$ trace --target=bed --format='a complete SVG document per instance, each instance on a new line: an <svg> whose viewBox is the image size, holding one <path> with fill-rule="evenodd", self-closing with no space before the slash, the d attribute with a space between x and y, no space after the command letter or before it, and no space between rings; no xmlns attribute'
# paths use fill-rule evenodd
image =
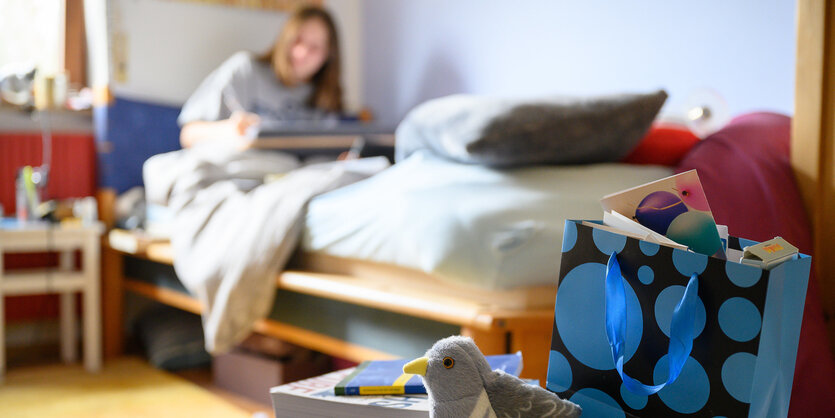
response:
<svg viewBox="0 0 835 418"><path fill-rule="evenodd" d="M310 201L300 247L287 269L276 278L276 302L267 320L257 322L255 331L352 361L385 358L418 356L438 338L459 333L472 336L486 353L523 350L529 376L544 381L550 337L563 221L572 217L594 218L599 212L599 196L672 174L669 167L610 164L568 167L533 167L517 169L509 176L505 171L454 163L424 155L417 155L369 179L320 196ZM175 276L170 244L151 245L145 252L130 255L106 249L106 289L126 289L195 313L202 311ZM381 190L392 191L385 199L370 199ZM453 195L457 196L455 209L443 204ZM415 180L418 173L431 173L434 179ZM116 297L108 309L118 310ZM494 196L505 196L500 200L484 200Z"/></svg>
<svg viewBox="0 0 835 418"><path fill-rule="evenodd" d="M425 265L398 265L383 252L363 260L349 257L340 250L352 237L371 241L370 247L401 245L345 233L328 223L309 223L322 231L307 230L302 239L302 250L296 253L288 268L275 278L277 308L255 326L256 332L353 361L410 356L421 353L434 340L456 332L472 336L487 354L523 350L528 377L544 379L553 320L552 306L556 283L543 283L531 278L526 286L516 287L496 282L489 286L474 287L466 279L484 273L476 271L463 273L438 255L428 254ZM789 118L773 114L754 114L741 117L690 150L677 167L602 165L592 168L623 180L625 172L641 173L630 181L638 182L693 168L698 169L718 223L727 224L734 234L762 240L780 234L806 252L812 252L811 230L789 162ZM113 318L120 318L121 290L128 290L197 314L201 306L185 292L173 271L170 246L156 243L140 254L127 254L105 248L105 318L111 319L104 332L109 354L119 351L121 331ZM829 354L819 292L813 279L808 292L791 409L829 407L822 394L835 389L835 367ZM360 183L325 195L312 202L307 216L330 218L339 207L358 223L391 214L391 207L382 204L374 208L351 207L350 198L374 191ZM409 164L401 164L398 169L372 180L384 182L410 178ZM462 167L431 159L440 177ZM543 168L522 169L514 181L534 173L534 183ZM558 212L554 218L576 217L570 212ZM605 191L586 187L590 197ZM579 217L596 208L579 208ZM416 203L414 210L424 211L429 209ZM585 166L569 170L589 171L592 167ZM624 183L611 185L613 191L624 187ZM432 226L416 224L415 231ZM596 199L588 198L586 204L596 204ZM549 237L554 242L561 242L555 235ZM446 192L456 193L454 184ZM546 269L557 269L556 261ZM501 270L501 263L489 267Z"/></svg>
<svg viewBox="0 0 835 418"><path fill-rule="evenodd" d="M810 231L788 163L789 121L784 115L760 114L741 118L692 149L677 167L607 164L565 167L537 167L516 169L509 178L487 168L466 166L418 155L368 180L318 197L310 203L300 250L289 265L275 280L277 304L268 318L255 324L256 332L353 361L418 355L437 338L458 333L472 336L487 354L523 350L527 377L544 379L553 318L552 306L557 285L549 279L548 271L558 272L558 260L532 269L527 276L515 276L524 286L510 286L500 274L475 287L471 281L488 273L560 254L556 243L550 255L531 255L513 248L530 228L547 231L539 238L554 243L561 242L559 223L564 218L590 218L600 211L597 201L603 194L691 168L698 168L719 222L728 224L733 233L761 240L780 234L807 252L811 247ZM427 225L418 221L403 230L403 241L393 242L391 233L366 236L354 232L370 224L384 227L416 216L394 208L425 185L438 183L408 182L418 169L427 169L440 180L446 179L439 196L460 195L462 185L448 179L467 179L463 184L493 191L506 187L528 191L551 187L569 194L575 207L535 217L541 225L525 224L531 213L517 213L502 222L517 226L516 235L474 238L492 244L483 246L486 252L504 249L511 255L478 263L453 263L466 256L467 244L430 240L434 234L417 234L445 223L460 227L461 223L443 219L447 209L425 218L438 221ZM177 281L169 244L154 244L142 253L130 255L106 248L104 268L107 318L118 318L120 288L196 313L202 309ZM830 382L834 371L825 356L822 315L815 285L809 290L796 382ZM348 252L344 248L401 249L410 242L429 251L419 252L418 263L396 259L399 251ZM562 207L549 195L527 192L510 200L533 199L524 206L536 210ZM361 204L381 186L374 183L397 183L396 192L373 207ZM767 205L749 205L750 199L766 202L795 193L779 211L765 210ZM418 214L443 206L424 199L411 202L408 206ZM104 334L111 347L119 344L120 329L111 322ZM497 221L490 217L508 210L487 211L464 222ZM580 182L594 177L618 179L613 182ZM817 392L807 388L793 395L799 399ZM464 199L458 210L473 212ZM483 195L475 193L468 202L479 202ZM468 256L484 260L486 255L474 252ZM450 247L455 251L431 251L437 247ZM747 175L726 175L736 170Z"/></svg>

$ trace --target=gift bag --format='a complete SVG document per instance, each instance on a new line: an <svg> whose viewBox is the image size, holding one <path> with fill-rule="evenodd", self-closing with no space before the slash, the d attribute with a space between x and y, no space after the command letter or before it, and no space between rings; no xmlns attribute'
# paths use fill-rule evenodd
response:
<svg viewBox="0 0 835 418"><path fill-rule="evenodd" d="M768 270L643 241L569 220L565 225L553 333L546 385L548 389L582 406L584 417L620 417L633 416L662 417L684 415L711 417L786 417L788 410L811 259L805 254ZM738 249L757 243L730 236L729 247Z"/></svg>

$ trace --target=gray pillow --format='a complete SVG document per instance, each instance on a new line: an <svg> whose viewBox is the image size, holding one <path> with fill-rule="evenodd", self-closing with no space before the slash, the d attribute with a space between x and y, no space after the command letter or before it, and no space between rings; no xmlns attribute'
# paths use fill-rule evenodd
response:
<svg viewBox="0 0 835 418"><path fill-rule="evenodd" d="M429 101L413 109L398 127L396 134L395 158L399 161L420 150L425 149L440 156L461 162L497 166L514 166L534 164L578 164L619 161L635 147L647 132L667 97L666 91L660 90L650 94L629 94L591 98L561 98L530 100L500 99L469 95L453 95Z"/></svg>

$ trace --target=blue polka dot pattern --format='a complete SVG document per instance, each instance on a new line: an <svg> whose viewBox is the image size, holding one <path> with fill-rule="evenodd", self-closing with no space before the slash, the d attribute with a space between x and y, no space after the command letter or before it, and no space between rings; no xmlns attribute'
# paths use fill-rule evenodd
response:
<svg viewBox="0 0 835 418"><path fill-rule="evenodd" d="M574 246L576 242L577 236L577 228L576 223L566 221L564 230L563 234L562 252L567 252L571 250Z"/></svg>
<svg viewBox="0 0 835 418"><path fill-rule="evenodd" d="M633 409L637 410L641 410L647 405L648 397L644 395L639 395L632 392L628 390L624 384L621 384L620 389L620 393L623 400L626 405Z"/></svg>
<svg viewBox="0 0 835 418"><path fill-rule="evenodd" d="M611 370L615 368L605 329L605 303L604 286L606 266L599 263L585 263L574 268L565 277L559 285L556 301L555 320L558 331L568 351L579 361L587 366L597 370ZM629 360L635 352L642 337L643 329L642 311L636 295L630 284L624 280L627 303L627 323L625 361Z"/></svg>
<svg viewBox="0 0 835 418"><path fill-rule="evenodd" d="M731 282L740 287L746 288L755 285L759 280L762 274L762 270L753 266L746 265L732 261L727 261L725 264L725 270L727 275Z"/></svg>
<svg viewBox="0 0 835 418"><path fill-rule="evenodd" d="M590 388L585 388L576 392L569 400L580 405L582 409L582 415L590 417L625 418L625 414L621 406L609 395L599 390Z"/></svg>
<svg viewBox="0 0 835 418"><path fill-rule="evenodd" d="M622 251L627 241L627 236L616 234L606 231L598 229L594 229L593 234L593 240L597 248L604 254L608 256L613 252L617 252L618 253Z"/></svg>
<svg viewBox="0 0 835 418"><path fill-rule="evenodd" d="M680 375L676 380L657 393L659 397L666 406L675 411L684 414L694 413L704 407L710 395L710 385L707 374L701 364L692 357L688 357ZM666 381L669 371L668 356L664 355L656 364L653 375L655 384L659 384Z"/></svg>
<svg viewBox="0 0 835 418"><path fill-rule="evenodd" d="M650 256L654 256L658 251L660 247L658 244L645 241L639 241L639 247L643 254Z"/></svg>
<svg viewBox="0 0 835 418"><path fill-rule="evenodd" d="M770 296L769 282L776 273L758 269L715 257L709 257L631 238L623 239L574 222L566 230L566 252L562 255L552 344L549 364L547 388L585 407L584 416L675 416L687 414L718 418L749 415L759 392L751 392L759 382L752 374L761 357L756 355L767 350L762 340L765 327L763 313ZM605 264L611 252L616 252L623 275L627 300L626 373L646 384L664 382L669 371L666 353L670 343L669 330L673 309L679 301L692 274L700 276L694 322L696 336L692 350L679 379L657 394L644 397L627 390L612 363L610 349L605 334ZM727 243L733 248L752 243L732 236ZM633 320L638 320L639 332L634 334Z"/></svg>
<svg viewBox="0 0 835 418"><path fill-rule="evenodd" d="M756 364L756 356L750 353L744 352L738 352L728 357L722 366L721 375L723 384L730 395L741 402L750 403L751 387L752 387L754 371Z"/></svg>
<svg viewBox="0 0 835 418"><path fill-rule="evenodd" d="M673 263L676 269L683 275L689 278L693 273L700 274L704 271L708 263L708 256L696 253L680 250L674 250L672 254Z"/></svg>
<svg viewBox="0 0 835 418"><path fill-rule="evenodd" d="M548 376L547 389L557 392L563 392L571 387L573 376L570 364L563 354L552 350L550 352L548 367Z"/></svg>
<svg viewBox="0 0 835 418"><path fill-rule="evenodd" d="M648 285L652 283L654 279L654 273L651 267L647 266L641 266L638 270L638 277L642 284Z"/></svg>
<svg viewBox="0 0 835 418"><path fill-rule="evenodd" d="M684 286L674 285L663 289L656 299L654 310L657 324L663 333L669 338L670 334L670 326L672 318L672 314L676 306L680 301L686 288ZM703 303L701 299L697 298L695 317L694 334L694 338L698 337L704 329L706 321L706 311Z"/></svg>
<svg viewBox="0 0 835 418"><path fill-rule="evenodd" d="M761 326L761 319L760 312L754 304L745 298L735 297L727 300L720 306L718 317L720 327L726 336L736 341L743 342L748 341L754 338L759 334Z"/></svg>

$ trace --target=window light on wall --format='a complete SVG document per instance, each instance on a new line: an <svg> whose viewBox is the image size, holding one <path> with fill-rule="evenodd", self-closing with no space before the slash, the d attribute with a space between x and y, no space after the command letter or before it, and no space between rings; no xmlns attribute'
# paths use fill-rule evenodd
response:
<svg viewBox="0 0 835 418"><path fill-rule="evenodd" d="M3 40L0 44L0 67L10 64L19 63L32 63L41 73L54 75L64 70L65 0L3 0L0 4L0 25L3 29Z"/></svg>

